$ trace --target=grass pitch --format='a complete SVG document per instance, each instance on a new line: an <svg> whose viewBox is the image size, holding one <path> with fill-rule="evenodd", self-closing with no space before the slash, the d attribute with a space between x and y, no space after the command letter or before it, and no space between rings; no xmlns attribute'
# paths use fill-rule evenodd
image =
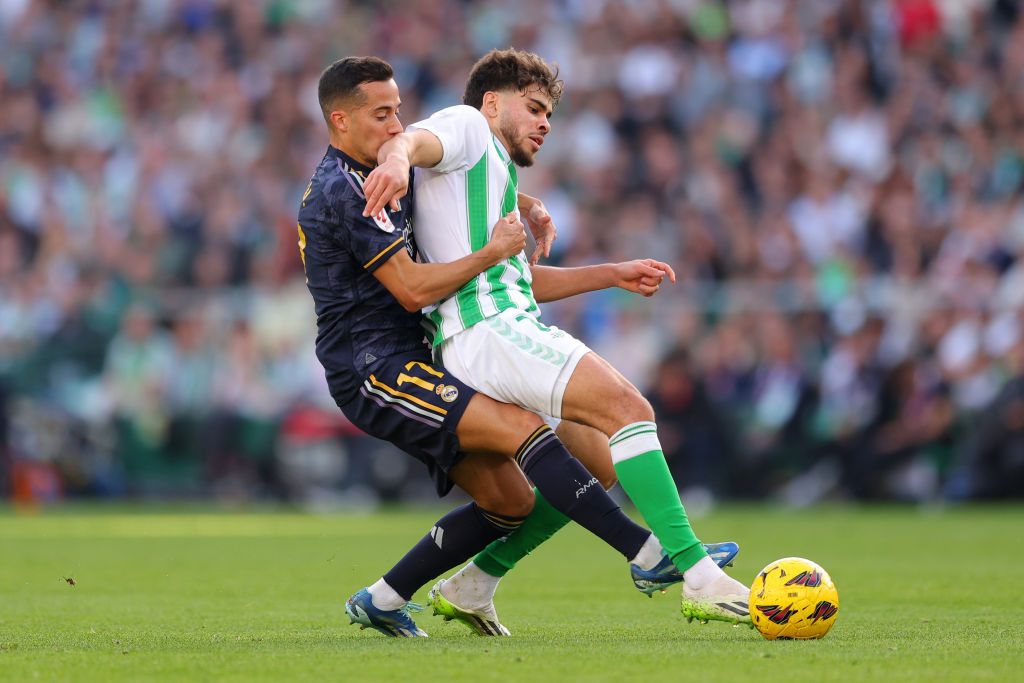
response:
<svg viewBox="0 0 1024 683"><path fill-rule="evenodd" d="M649 600L632 589L623 560L577 527L568 527L510 574L499 592L498 612L515 637L501 640L476 637L464 627L422 614L418 620L432 638L400 641L348 626L341 605L346 596L375 579L430 527L443 510L324 516L284 513L153 512L79 508L26 516L0 510L0 680L145 680L543 681L577 680L600 681L909 681L1022 680L1024 669L1024 606L1021 599L1024 507L921 510L905 508L825 508L790 512L770 507L730 507L694 522L704 540L737 539L743 548L732 573L747 583L770 560L789 555L804 556L823 564L838 585L841 607L835 627L823 641L763 641L756 632L721 624L687 624L678 613L678 589Z"/></svg>

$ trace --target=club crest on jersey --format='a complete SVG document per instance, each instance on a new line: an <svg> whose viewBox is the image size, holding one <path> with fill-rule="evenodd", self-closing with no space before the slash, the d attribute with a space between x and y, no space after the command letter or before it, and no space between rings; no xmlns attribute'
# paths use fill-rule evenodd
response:
<svg viewBox="0 0 1024 683"><path fill-rule="evenodd" d="M372 216L375 223L381 230L387 233L393 233L396 228L387 213L386 209L382 208L380 211Z"/></svg>
<svg viewBox="0 0 1024 683"><path fill-rule="evenodd" d="M456 400L459 394L458 388L452 385L445 385L441 384L436 387L435 392L446 402L450 403Z"/></svg>

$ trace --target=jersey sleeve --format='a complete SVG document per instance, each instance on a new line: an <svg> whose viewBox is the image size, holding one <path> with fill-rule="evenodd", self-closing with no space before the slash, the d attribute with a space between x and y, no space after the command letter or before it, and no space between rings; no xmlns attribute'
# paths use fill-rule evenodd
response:
<svg viewBox="0 0 1024 683"><path fill-rule="evenodd" d="M480 111L467 105L457 105L439 111L427 119L411 125L411 127L428 131L434 134L441 142L443 153L441 161L430 170L442 173L471 169L485 153L491 138L491 133L486 120Z"/></svg>
<svg viewBox="0 0 1024 683"><path fill-rule="evenodd" d="M405 247L404 230L397 228L385 208L375 217L363 217L362 208L350 203L345 207L342 223L345 229L344 239L356 260L367 272L372 273Z"/></svg>

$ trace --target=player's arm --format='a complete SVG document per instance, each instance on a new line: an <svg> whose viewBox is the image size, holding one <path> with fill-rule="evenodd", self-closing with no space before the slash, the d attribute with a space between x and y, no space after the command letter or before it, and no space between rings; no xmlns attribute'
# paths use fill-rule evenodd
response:
<svg viewBox="0 0 1024 683"><path fill-rule="evenodd" d="M657 292L663 279L667 276L672 283L676 282L675 274L671 267L664 263L651 259L642 259L633 261L571 268L562 268L546 266L535 266L531 267L533 278L533 289L536 300L541 303L558 300L587 292L614 287L620 288L649 297Z"/></svg>
<svg viewBox="0 0 1024 683"><path fill-rule="evenodd" d="M411 167L431 168L437 165L443 157L443 148L439 139L432 133L426 130L414 128L400 134L385 142L378 151L378 166L369 174L363 188L366 198L366 206L363 212L363 216L373 216L389 204L393 210L399 210L399 200L407 194Z"/></svg>
<svg viewBox="0 0 1024 683"><path fill-rule="evenodd" d="M467 105L458 105L443 109L426 119L410 125L405 132L386 142L377 152L378 166L368 175L363 187L367 201L363 216L375 215L390 203L393 208L397 208L397 200L407 192L411 167L429 168L438 173L468 170L478 161L491 143L492 135L486 119L480 111Z"/></svg>
<svg viewBox="0 0 1024 683"><path fill-rule="evenodd" d="M450 296L466 283L488 268L521 252L525 246L526 239L523 225L512 213L498 220L487 244L476 252L450 263L419 263L411 259L405 248L398 248L388 260L373 271L374 275L392 294L407 311L416 311Z"/></svg>

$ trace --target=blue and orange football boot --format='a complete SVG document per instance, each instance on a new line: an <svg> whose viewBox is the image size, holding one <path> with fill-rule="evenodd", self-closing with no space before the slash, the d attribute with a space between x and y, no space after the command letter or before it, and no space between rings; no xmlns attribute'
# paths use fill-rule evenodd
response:
<svg viewBox="0 0 1024 683"><path fill-rule="evenodd" d="M661 560L653 569L645 570L634 564L630 564L631 575L636 588L650 597L657 591L665 592L670 586L683 581L683 575L667 555L663 555ZM739 551L739 545L734 542L724 542L703 545L709 557L721 568L731 566Z"/></svg>
<svg viewBox="0 0 1024 683"><path fill-rule="evenodd" d="M374 606L368 589L364 588L356 593L347 600L345 610L352 624L361 624L361 629L372 628L390 637L428 637L428 634L420 629L409 614L410 611L423 611L423 606L410 602L401 608L394 610L382 610Z"/></svg>

